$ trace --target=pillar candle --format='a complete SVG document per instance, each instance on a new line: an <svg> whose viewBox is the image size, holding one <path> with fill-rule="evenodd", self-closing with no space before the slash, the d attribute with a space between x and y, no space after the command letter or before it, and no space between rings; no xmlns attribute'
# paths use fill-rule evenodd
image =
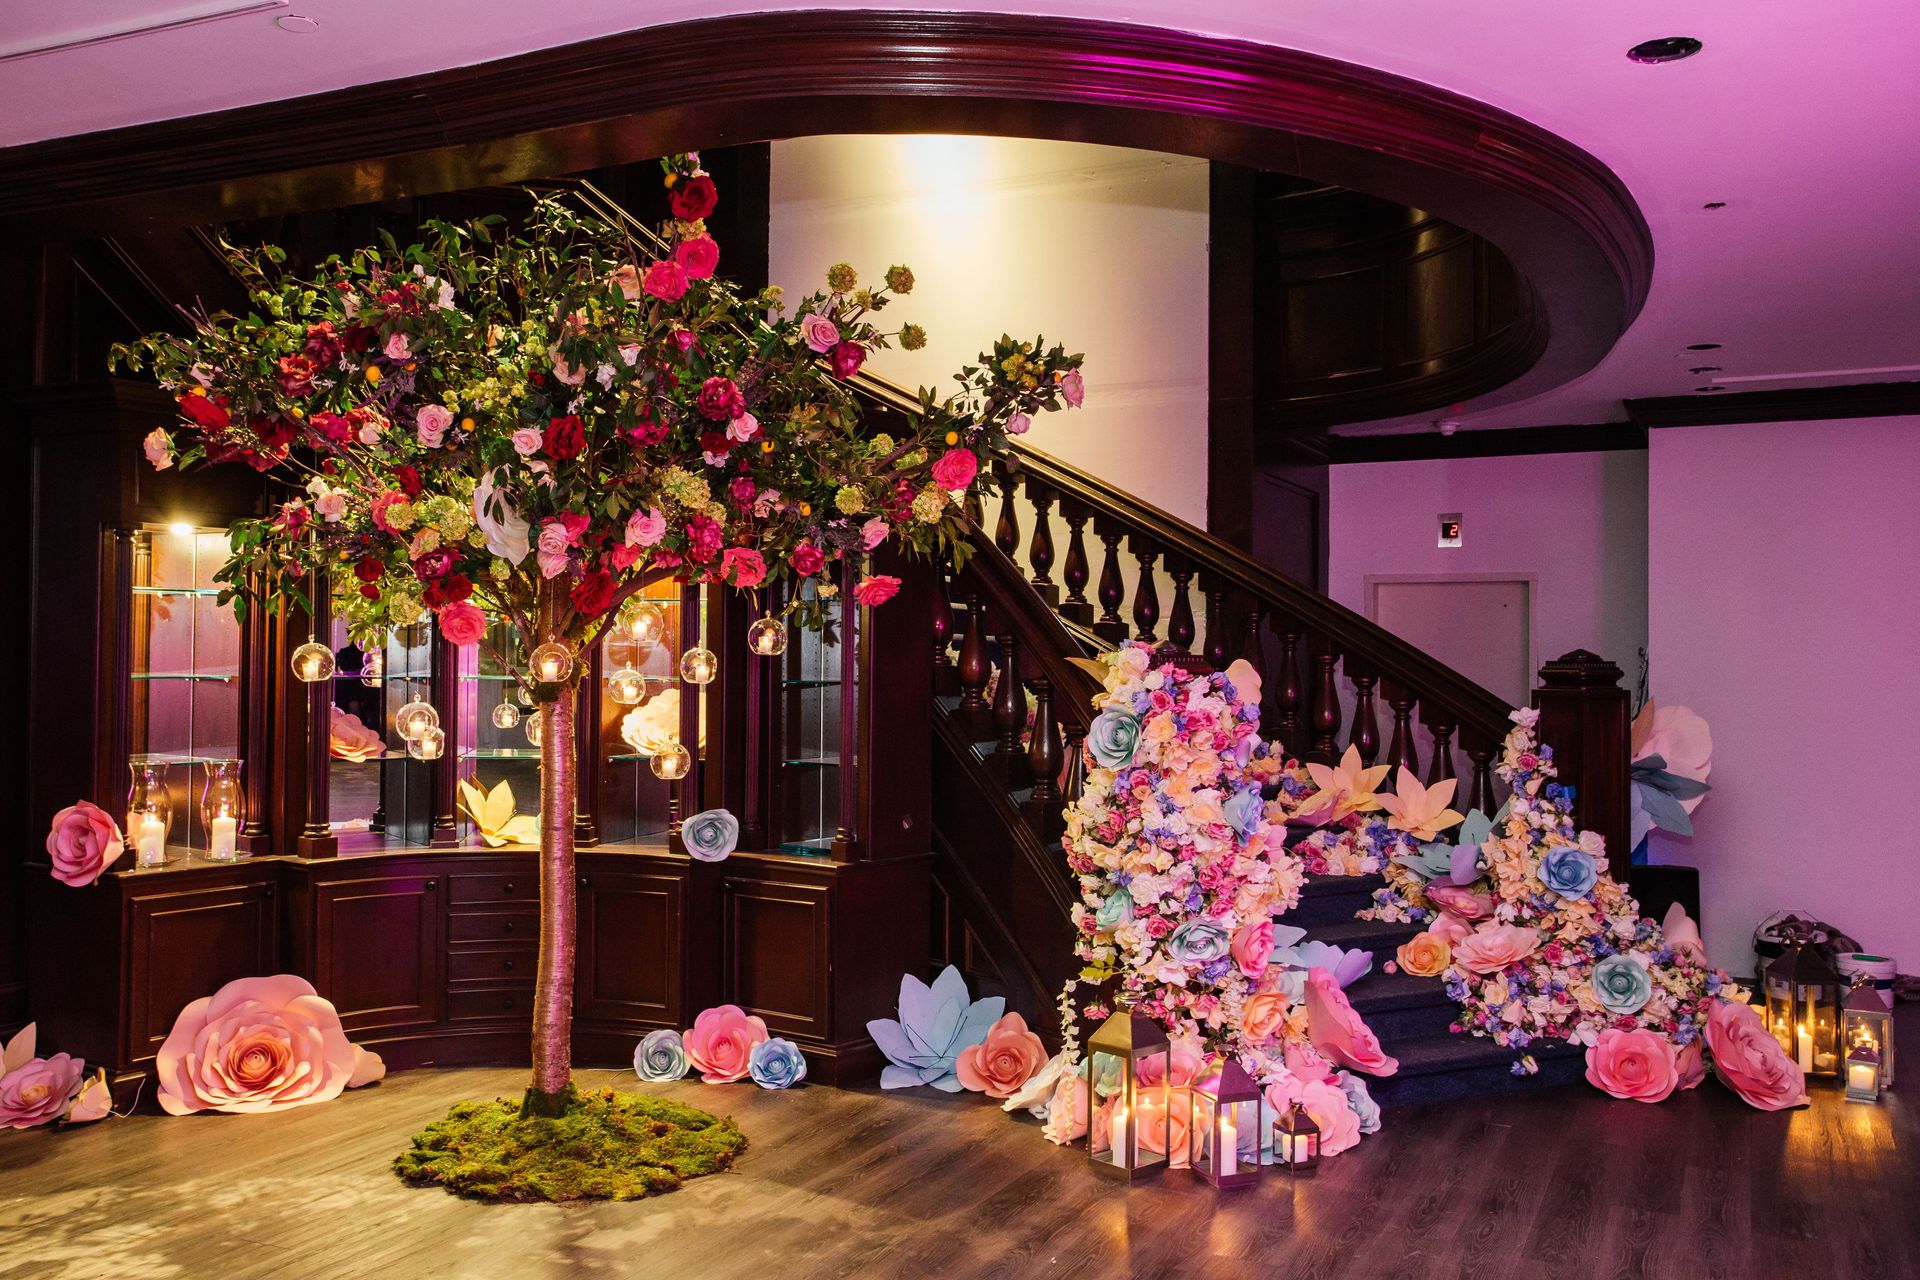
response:
<svg viewBox="0 0 1920 1280"><path fill-rule="evenodd" d="M1230 1109L1223 1112L1220 1123L1218 1149L1215 1154L1216 1168L1217 1173L1224 1175L1237 1173L1237 1153L1238 1137Z"/></svg>
<svg viewBox="0 0 1920 1280"><path fill-rule="evenodd" d="M154 813L144 813L136 816L134 824L134 838L137 866L145 867L162 865L166 859L164 853L166 830L166 822Z"/></svg>
<svg viewBox="0 0 1920 1280"><path fill-rule="evenodd" d="M210 825L210 846L209 857L213 860L232 860L236 857L237 839L237 820L231 816L223 814L214 818Z"/></svg>
<svg viewBox="0 0 1920 1280"><path fill-rule="evenodd" d="M1802 1025L1797 1031L1797 1057L1798 1065L1804 1073L1813 1070L1812 1037L1806 1026Z"/></svg>

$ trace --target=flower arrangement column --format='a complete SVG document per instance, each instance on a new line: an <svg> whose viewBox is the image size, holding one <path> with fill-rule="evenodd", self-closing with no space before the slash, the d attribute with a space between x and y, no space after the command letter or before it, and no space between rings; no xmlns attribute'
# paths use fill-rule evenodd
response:
<svg viewBox="0 0 1920 1280"><path fill-rule="evenodd" d="M566 685L555 700L542 706L540 839L540 928L532 1039L532 1082L523 1099L522 1114L559 1115L565 1110L570 1094L571 1033L577 921L574 822L576 803L575 702L573 685Z"/></svg>

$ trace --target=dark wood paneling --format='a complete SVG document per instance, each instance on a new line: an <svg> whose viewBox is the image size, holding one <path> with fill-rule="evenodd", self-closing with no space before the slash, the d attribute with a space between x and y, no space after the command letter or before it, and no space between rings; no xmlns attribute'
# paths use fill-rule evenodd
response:
<svg viewBox="0 0 1920 1280"><path fill-rule="evenodd" d="M1647 448L1646 427L1630 423L1604 423L1600 424L1501 429L1461 430L1448 437L1431 430L1414 432L1358 436L1331 435L1327 441L1329 460L1335 465L1372 462L1503 456L1572 452L1634 450Z"/></svg>
<svg viewBox="0 0 1920 1280"><path fill-rule="evenodd" d="M797 880L728 875L723 884L724 997L764 1020L774 1033L824 1041L830 1035L829 938L828 891L823 885Z"/></svg>
<svg viewBox="0 0 1920 1280"><path fill-rule="evenodd" d="M1246 338L1255 331L1260 301L1256 271L1256 172L1245 167L1216 163L1209 170L1209 229L1208 298L1209 302L1207 527L1210 534L1244 550L1251 548L1254 504L1251 482L1255 457L1255 424L1258 377L1255 344Z"/></svg>
<svg viewBox="0 0 1920 1280"><path fill-rule="evenodd" d="M184 1006L213 993L230 981L276 971L276 897L274 884L259 882L198 887L156 876L130 891L127 898L128 986L121 1063L141 1064L153 1059Z"/></svg>
<svg viewBox="0 0 1920 1280"><path fill-rule="evenodd" d="M1644 428L1655 428L1906 415L1920 414L1920 381L1865 384L1626 400L1626 409L1633 422ZM1701 354L1710 363L1711 352Z"/></svg>
<svg viewBox="0 0 1920 1280"><path fill-rule="evenodd" d="M430 1026L440 1020L445 985L443 912L440 876L403 871L316 883L311 893L314 943L311 978L319 992L333 1002L349 1033Z"/></svg>
<svg viewBox="0 0 1920 1280"><path fill-rule="evenodd" d="M1328 558L1329 484L1327 462L1302 456L1290 462L1265 464L1253 475L1255 497L1252 555L1263 564L1322 593L1326 589Z"/></svg>
<svg viewBox="0 0 1920 1280"><path fill-rule="evenodd" d="M575 1017L581 1021L615 1023L638 1031L648 1026L688 1026L693 1012L686 1009L682 997L682 927L685 897L683 880L669 875L594 869L581 876L575 985Z"/></svg>

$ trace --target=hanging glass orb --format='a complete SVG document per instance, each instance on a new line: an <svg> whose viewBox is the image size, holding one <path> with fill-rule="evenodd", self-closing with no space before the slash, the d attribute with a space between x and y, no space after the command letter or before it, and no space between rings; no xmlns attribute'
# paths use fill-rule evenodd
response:
<svg viewBox="0 0 1920 1280"><path fill-rule="evenodd" d="M428 726L408 741L407 748L408 753L412 758L426 761L437 760L443 755L445 744L445 732L437 726Z"/></svg>
<svg viewBox="0 0 1920 1280"><path fill-rule="evenodd" d="M378 650L363 652L362 660L361 677L363 683L369 686L379 686L384 675L384 654Z"/></svg>
<svg viewBox="0 0 1920 1280"><path fill-rule="evenodd" d="M554 684L563 682L571 676L574 668L574 656L566 646L556 642L547 642L535 648L529 656L528 669L531 678L541 683Z"/></svg>
<svg viewBox="0 0 1920 1280"><path fill-rule="evenodd" d="M416 700L402 705L394 715L394 729L404 739L411 742L428 729L438 729L440 722L438 711L429 703Z"/></svg>
<svg viewBox="0 0 1920 1280"><path fill-rule="evenodd" d="M664 780L677 780L685 777L690 770L692 758L685 746L675 741L650 758L650 768L655 776Z"/></svg>
<svg viewBox="0 0 1920 1280"><path fill-rule="evenodd" d="M504 730L512 729L520 723L522 717L520 708L511 702L503 701L494 708L491 714L491 722L497 728Z"/></svg>
<svg viewBox="0 0 1920 1280"><path fill-rule="evenodd" d="M542 746L543 740L543 712L535 711L524 718L524 732L529 742L536 747Z"/></svg>
<svg viewBox="0 0 1920 1280"><path fill-rule="evenodd" d="M531 708L536 704L531 690L522 686L515 689L515 699L522 708Z"/></svg>
<svg viewBox="0 0 1920 1280"><path fill-rule="evenodd" d="M683 680L695 685L703 686L712 682L717 674L717 658L712 651L703 647L695 647L682 655L679 668Z"/></svg>
<svg viewBox="0 0 1920 1280"><path fill-rule="evenodd" d="M336 669L335 656L328 647L315 641L309 641L297 647L292 654L292 670L301 682L314 683L324 681L332 677Z"/></svg>
<svg viewBox="0 0 1920 1280"><path fill-rule="evenodd" d="M787 629L781 620L771 615L760 618L750 625L747 634L748 647L754 654L765 657L778 656L785 651L788 641Z"/></svg>
<svg viewBox="0 0 1920 1280"><path fill-rule="evenodd" d="M657 642L663 632L665 621L665 612L658 604L643 603L634 610L627 624L628 633L634 642L649 646Z"/></svg>
<svg viewBox="0 0 1920 1280"><path fill-rule="evenodd" d="M630 667L622 667L606 677L606 693L616 703L625 706L636 706L644 699L646 690L646 679L641 673Z"/></svg>

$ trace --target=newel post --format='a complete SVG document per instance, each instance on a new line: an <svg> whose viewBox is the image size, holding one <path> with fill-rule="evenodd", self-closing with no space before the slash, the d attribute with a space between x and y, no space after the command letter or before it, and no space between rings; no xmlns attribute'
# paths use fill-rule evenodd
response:
<svg viewBox="0 0 1920 1280"><path fill-rule="evenodd" d="M1630 726L1628 692L1619 684L1623 673L1616 665L1586 650L1576 650L1546 664L1539 673L1540 685L1533 693L1533 706L1539 710L1538 734L1541 742L1552 747L1561 783L1575 788L1574 813L1580 826L1596 831L1605 838L1611 874L1624 885L1631 865L1629 768Z"/></svg>

